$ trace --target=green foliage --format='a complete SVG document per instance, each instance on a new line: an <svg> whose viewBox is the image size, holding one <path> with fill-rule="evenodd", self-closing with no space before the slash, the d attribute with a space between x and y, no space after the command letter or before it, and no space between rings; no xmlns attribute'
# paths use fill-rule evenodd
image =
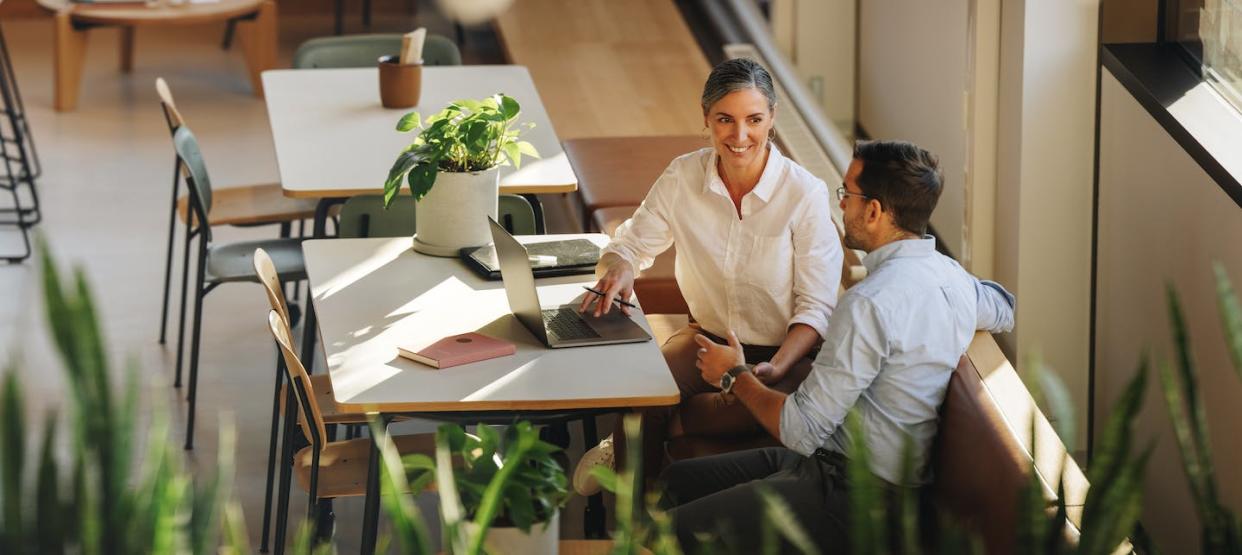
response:
<svg viewBox="0 0 1242 555"><path fill-rule="evenodd" d="M482 171L508 162L519 168L522 155L538 158L537 150L529 142L518 140L522 131L534 127L533 122L520 127L515 122L521 111L517 100L502 94L497 94L481 100L458 99L441 111L423 120L418 112L407 113L398 122L396 130L404 133L419 130L418 136L398 155L386 179L384 197L386 207L391 204L404 182L408 182L411 194L420 201L433 187L439 171L460 172Z"/></svg>
<svg viewBox="0 0 1242 555"><path fill-rule="evenodd" d="M3 508L3 520L0 524L0 552L8 554L37 553L126 554L135 553L210 553L216 551L218 518L232 479L234 439L230 431L222 434L218 467L195 486L178 451L169 440L169 424L162 406L153 407L151 423L144 425L147 450L137 473L132 455L137 430L137 373L131 366L123 393L115 391L93 302L84 274L78 270L71 282L65 284L45 245L40 241L45 304L52 337L63 362L70 391L69 472L62 472L56 455L58 420L52 413L46 417L39 447L27 446L21 388L14 370L6 371L0 401L2 455L0 459L0 504ZM26 452L38 453L38 461L32 476L24 467ZM245 551L226 539L225 550Z"/></svg>
<svg viewBox="0 0 1242 555"><path fill-rule="evenodd" d="M546 526L568 500L567 479L564 471L553 455L561 449L539 439L538 432L529 422L519 422L505 428L503 435L493 427L481 424L477 426L477 435L468 435L460 425L444 424L436 431L436 459L420 454L411 454L396 462L395 452L385 454L386 484L389 498L396 491L421 491L434 481L439 489L447 547L452 553L482 553L488 529L500 518L525 532L541 522ZM401 507L395 499L384 502L389 514L397 520L396 537L407 547L426 535L414 521L419 520L412 505ZM472 521L474 530L466 530L465 521Z"/></svg>
<svg viewBox="0 0 1242 555"><path fill-rule="evenodd" d="M1236 514L1221 505L1218 495L1205 411L1199 396L1197 365L1191 348L1188 330L1178 296L1170 285L1167 290L1169 314L1176 354L1176 369L1166 363L1159 366L1164 396L1183 463L1183 467L1202 527L1202 553L1242 553L1242 528ZM1227 343L1237 372L1242 376L1242 318L1232 286L1221 266L1217 264L1215 271L1217 284L1216 291Z"/></svg>

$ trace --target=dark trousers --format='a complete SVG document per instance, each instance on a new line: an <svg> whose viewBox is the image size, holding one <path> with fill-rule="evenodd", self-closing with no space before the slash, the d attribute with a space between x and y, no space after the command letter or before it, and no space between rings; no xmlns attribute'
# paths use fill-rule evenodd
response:
<svg viewBox="0 0 1242 555"><path fill-rule="evenodd" d="M666 467L660 479L664 492L663 505L668 509L682 549L688 553L697 551L701 543L695 534L705 534L714 542L722 542L741 552L758 553L765 517L765 504L759 490L766 489L784 500L802 528L823 553L843 553L848 551L848 502L845 458L838 455L821 451L817 456L807 457L785 448L776 447L744 451L681 461ZM791 546L785 543L781 552L788 551Z"/></svg>

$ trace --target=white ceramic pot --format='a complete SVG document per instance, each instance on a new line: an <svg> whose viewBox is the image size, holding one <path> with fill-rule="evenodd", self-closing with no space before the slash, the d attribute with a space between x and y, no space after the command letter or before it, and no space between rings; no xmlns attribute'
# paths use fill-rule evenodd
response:
<svg viewBox="0 0 1242 555"><path fill-rule="evenodd" d="M497 555L557 555L559 546L559 511L550 520L546 528L543 523L538 523L532 526L529 534L524 533L516 527L500 527L492 526L488 531L485 543L488 552ZM468 532L473 536L475 528L472 522L465 522Z"/></svg>
<svg viewBox="0 0 1242 555"><path fill-rule="evenodd" d="M462 248L492 244L490 231L486 216L497 219L499 187L499 167L478 172L452 172L440 171L430 192L416 204L416 234L414 238L414 249L421 253L437 256L456 257Z"/></svg>

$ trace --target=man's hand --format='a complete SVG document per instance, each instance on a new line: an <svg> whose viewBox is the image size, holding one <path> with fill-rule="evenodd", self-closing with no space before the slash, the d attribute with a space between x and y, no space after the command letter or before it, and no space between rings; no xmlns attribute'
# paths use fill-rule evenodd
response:
<svg viewBox="0 0 1242 555"><path fill-rule="evenodd" d="M728 333L728 346L718 344L702 334L697 334L694 339L699 344L700 348L697 353L696 367L701 371L701 375L705 382L718 387L722 376L730 369L736 366L745 364L743 349L731 329Z"/></svg>
<svg viewBox="0 0 1242 555"><path fill-rule="evenodd" d="M782 371L769 362L762 362L755 365L752 371L759 380L766 385L772 385L780 381L786 374L787 370Z"/></svg>

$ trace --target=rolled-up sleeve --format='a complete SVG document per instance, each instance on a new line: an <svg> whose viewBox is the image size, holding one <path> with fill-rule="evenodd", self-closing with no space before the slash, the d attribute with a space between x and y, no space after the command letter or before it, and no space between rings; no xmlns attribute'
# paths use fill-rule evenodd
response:
<svg viewBox="0 0 1242 555"><path fill-rule="evenodd" d="M670 221L678 176L676 166L679 161L674 161L656 181L639 207L632 216L617 228L609 244L603 249L604 253L614 253L629 262L639 271L650 267L657 256L674 244Z"/></svg>
<svg viewBox="0 0 1242 555"><path fill-rule="evenodd" d="M996 333L1012 331L1014 323L1015 296L998 283L986 280L977 280L976 284L977 304L977 322L976 329Z"/></svg>
<svg viewBox="0 0 1242 555"><path fill-rule="evenodd" d="M782 410L780 424L780 440L786 447L808 456L828 442L829 437L836 433L859 397L874 381L889 351L880 312L870 300L859 295L845 295L829 325L823 348L816 359L811 373L795 392L787 397Z"/></svg>
<svg viewBox="0 0 1242 555"><path fill-rule="evenodd" d="M793 293L794 308L788 326L798 323L810 326L824 339L827 335L829 318L836 305L843 260L843 251L837 229L831 218L830 203L827 185L818 180L792 227L794 256Z"/></svg>

